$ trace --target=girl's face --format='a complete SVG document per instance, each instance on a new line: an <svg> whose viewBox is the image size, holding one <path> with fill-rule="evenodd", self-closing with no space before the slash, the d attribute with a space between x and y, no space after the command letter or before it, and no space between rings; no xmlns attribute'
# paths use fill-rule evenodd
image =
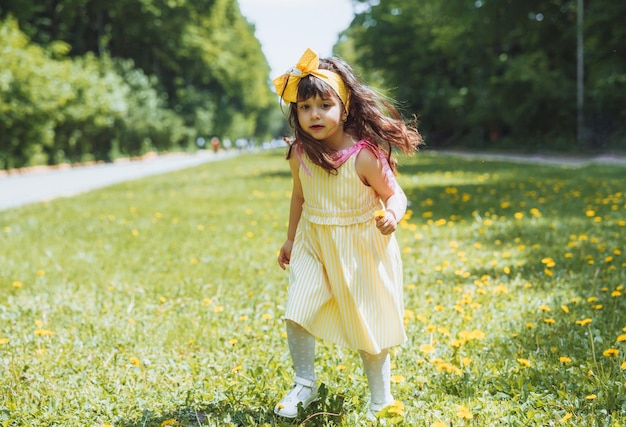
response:
<svg viewBox="0 0 626 427"><path fill-rule="evenodd" d="M336 94L332 93L329 98L323 98L318 94L309 98L297 102L297 116L301 129L315 139L327 143L331 145L340 144L343 138L343 122L346 117L344 106Z"/></svg>

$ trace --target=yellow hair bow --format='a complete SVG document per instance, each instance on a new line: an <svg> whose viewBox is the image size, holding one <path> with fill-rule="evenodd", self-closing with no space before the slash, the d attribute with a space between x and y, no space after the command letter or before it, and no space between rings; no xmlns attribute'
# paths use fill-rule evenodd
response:
<svg viewBox="0 0 626 427"><path fill-rule="evenodd" d="M349 98L349 94L341 77L337 74L329 70L319 69L319 59L317 53L310 49L307 49L302 56L295 67L288 72L274 79L273 82L276 88L278 95L287 103L294 103L298 100L297 96L298 84L302 78L308 75L312 75L322 80L331 86L344 104L346 111L348 111Z"/></svg>

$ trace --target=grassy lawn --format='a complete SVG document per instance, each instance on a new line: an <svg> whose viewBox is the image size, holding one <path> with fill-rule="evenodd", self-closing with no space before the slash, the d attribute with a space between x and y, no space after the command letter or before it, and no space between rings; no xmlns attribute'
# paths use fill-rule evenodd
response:
<svg viewBox="0 0 626 427"><path fill-rule="evenodd" d="M0 426L290 426L306 421L306 426L363 426L368 392L358 353L319 342L317 350L318 375L324 386L324 399L293 422L274 417L272 409L290 385L292 371L281 317L287 291L287 274L278 267L275 259L286 234L291 180L282 152L264 152L114 186L77 196L0 212ZM393 393L403 405L388 413L384 423L411 426L625 426L626 413L626 168L614 166L563 167L470 160L425 153L401 161L400 179L412 205L397 234L404 251L407 344L393 350Z"/></svg>

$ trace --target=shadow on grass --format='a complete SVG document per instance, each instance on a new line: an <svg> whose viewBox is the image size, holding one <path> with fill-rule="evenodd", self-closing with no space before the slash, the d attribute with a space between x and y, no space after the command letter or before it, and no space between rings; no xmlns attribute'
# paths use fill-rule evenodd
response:
<svg viewBox="0 0 626 427"><path fill-rule="evenodd" d="M275 427L286 427L300 425L305 425L309 427L320 427L337 425L342 421L344 396L340 394L330 394L325 384L321 384L319 390L319 400L304 410L300 407L298 416L292 420L274 415L273 408L248 408L241 406L236 406L227 401L200 406L196 408L183 407L166 414L154 414L145 409L141 421L123 421L116 423L116 426L125 427L162 427L167 426L190 427L216 427L224 425L231 425L244 427L264 425Z"/></svg>

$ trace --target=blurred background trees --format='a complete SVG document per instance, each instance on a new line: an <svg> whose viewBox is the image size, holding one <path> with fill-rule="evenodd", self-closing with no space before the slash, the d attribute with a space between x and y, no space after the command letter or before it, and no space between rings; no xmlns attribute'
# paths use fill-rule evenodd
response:
<svg viewBox="0 0 626 427"><path fill-rule="evenodd" d="M269 67L254 33L254 28L241 14L236 0L56 0L43 2L36 0L0 0L0 168L16 167L31 164L107 159L122 155L139 155L151 150L164 151L192 148L197 138L269 138L283 128L282 117L270 88Z"/></svg>
<svg viewBox="0 0 626 427"><path fill-rule="evenodd" d="M162 151L193 149L199 137L271 139L288 130L271 84L268 65L252 25L242 16L235 0L0 0L0 169L27 165L92 160L108 160L123 155L139 155L151 150ZM334 52L346 59L372 84L400 101L405 116L417 116L430 147L477 147L488 149L596 151L626 149L626 2L607 0L585 1L583 28L577 28L577 0L352 0L356 13L352 24L341 34ZM581 139L577 134L577 30L584 31L584 132Z"/></svg>
<svg viewBox="0 0 626 427"><path fill-rule="evenodd" d="M391 95L403 101L405 114L417 114L431 146L462 146L527 150L597 150L626 149L626 3L607 0L585 1L582 31L584 35L584 132L581 139L577 137L577 0L419 0L354 0L361 10L336 47L336 52L352 63L375 85L388 88Z"/></svg>

